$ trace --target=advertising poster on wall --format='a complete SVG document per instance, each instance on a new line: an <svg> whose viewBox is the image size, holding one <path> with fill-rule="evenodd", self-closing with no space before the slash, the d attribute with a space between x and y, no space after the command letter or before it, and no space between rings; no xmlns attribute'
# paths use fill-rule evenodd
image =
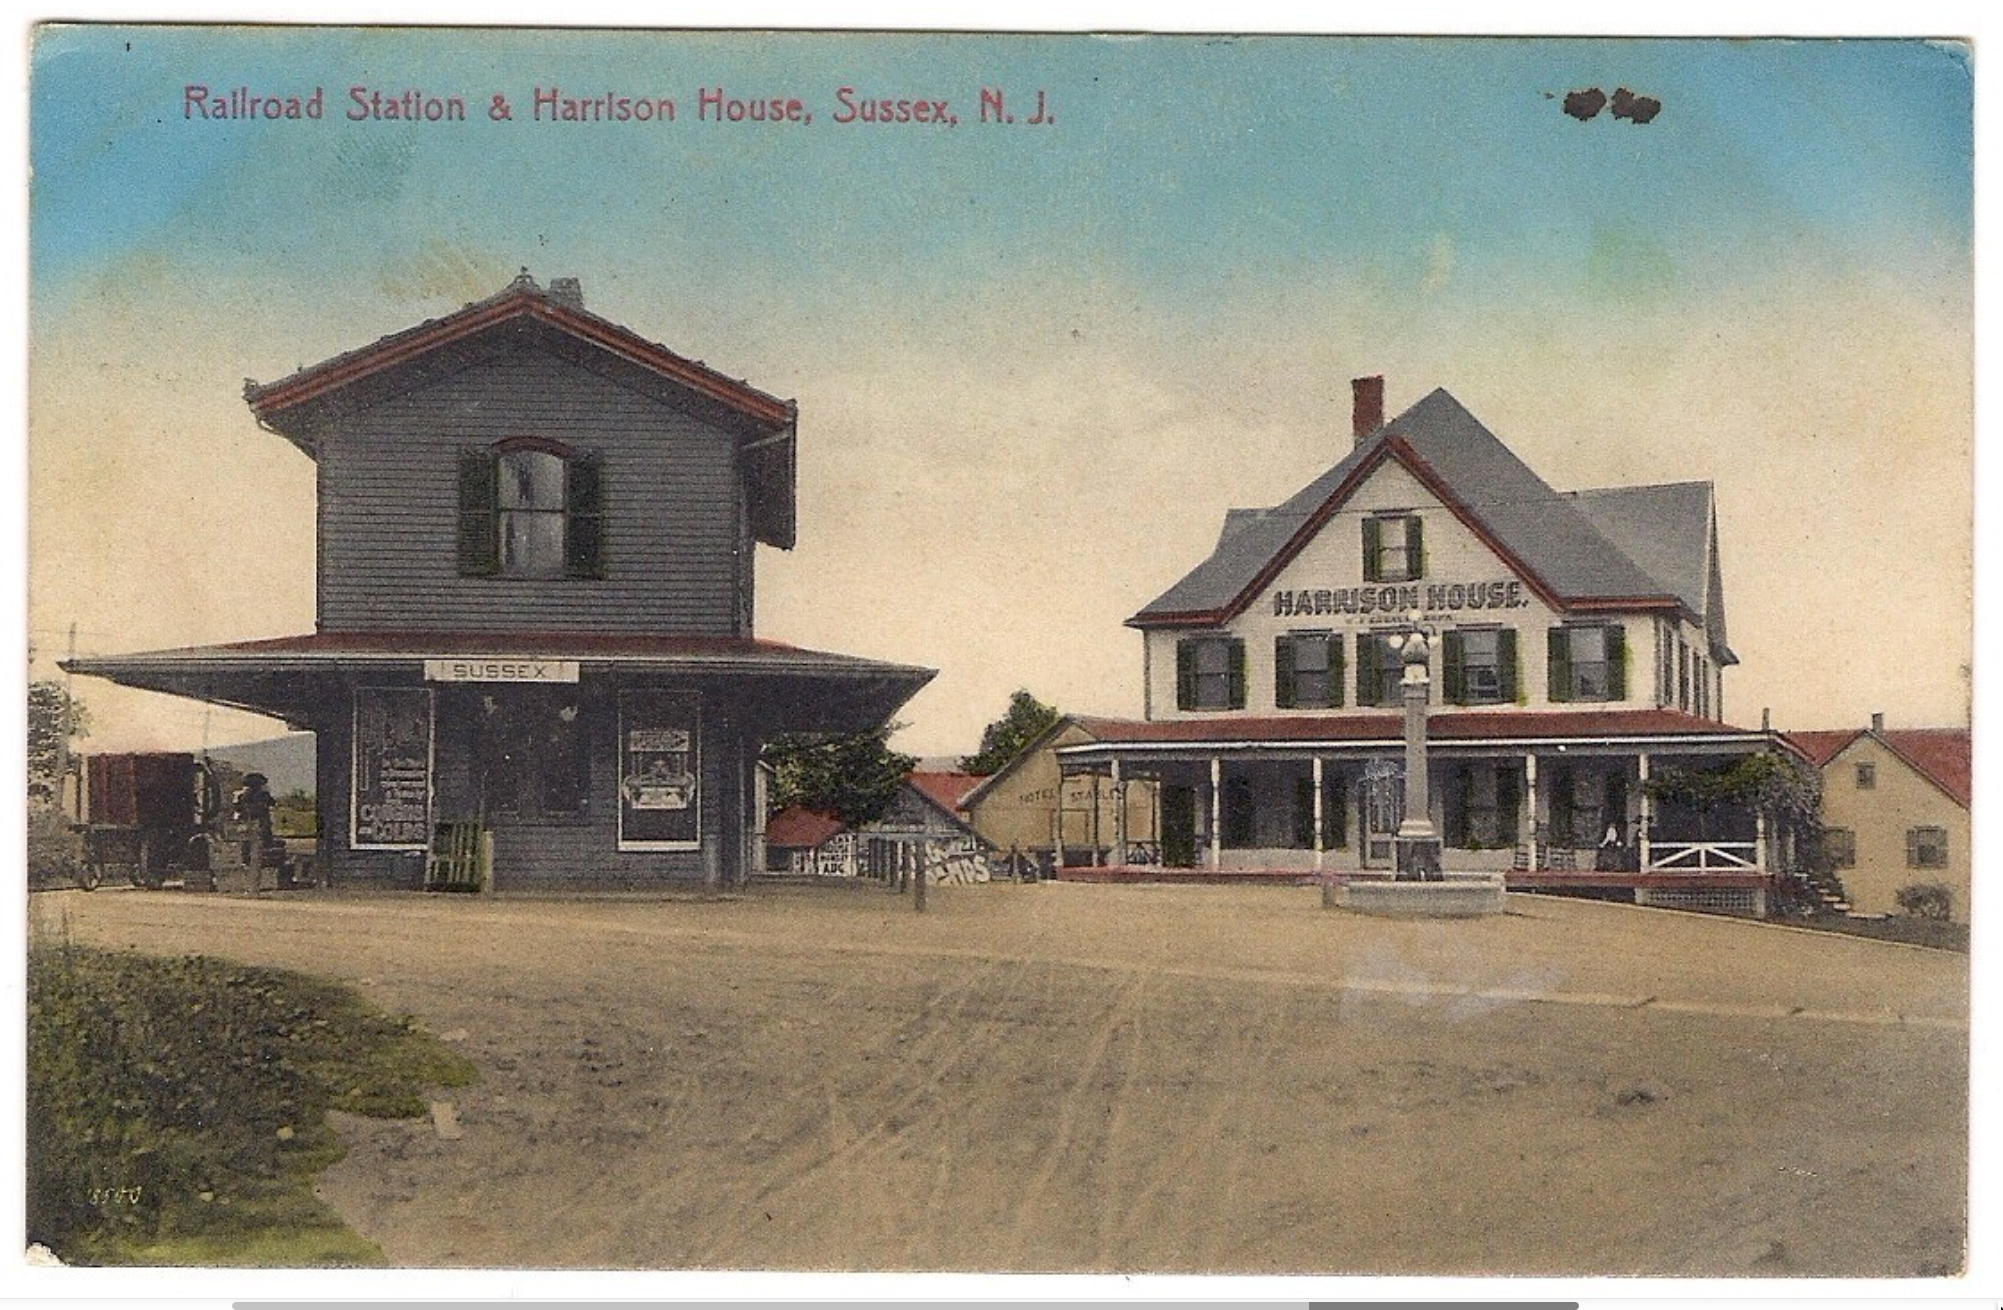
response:
<svg viewBox="0 0 2003 1310"><path fill-rule="evenodd" d="M358 849L425 849L430 839L430 802L432 786L433 694L428 688L358 688L355 697L354 776L351 843Z"/></svg>
<svg viewBox="0 0 2003 1310"><path fill-rule="evenodd" d="M620 847L629 850L685 850L698 848L701 838L697 702L690 698L626 692L620 696Z"/></svg>

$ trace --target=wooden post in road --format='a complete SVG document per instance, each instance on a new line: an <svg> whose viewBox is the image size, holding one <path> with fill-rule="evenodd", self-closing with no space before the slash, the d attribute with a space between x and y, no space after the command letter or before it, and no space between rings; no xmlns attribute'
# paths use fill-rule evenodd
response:
<svg viewBox="0 0 2003 1310"><path fill-rule="evenodd" d="M926 909L927 886L928 878L926 866L925 838L920 836L909 843L913 853L915 866L914 909L916 913L924 913Z"/></svg>

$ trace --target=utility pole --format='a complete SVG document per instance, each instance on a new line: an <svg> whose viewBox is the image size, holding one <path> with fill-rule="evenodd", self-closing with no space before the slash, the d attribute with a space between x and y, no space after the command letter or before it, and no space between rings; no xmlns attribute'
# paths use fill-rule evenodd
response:
<svg viewBox="0 0 2003 1310"><path fill-rule="evenodd" d="M58 735L58 767L56 780L57 790L55 798L58 809L67 812L72 820L81 820L81 786L77 791L78 800L74 812L64 803L71 765L70 736L74 721L73 676L68 666L74 662L76 655L77 626L73 619L68 630L67 657L64 663L63 700Z"/></svg>

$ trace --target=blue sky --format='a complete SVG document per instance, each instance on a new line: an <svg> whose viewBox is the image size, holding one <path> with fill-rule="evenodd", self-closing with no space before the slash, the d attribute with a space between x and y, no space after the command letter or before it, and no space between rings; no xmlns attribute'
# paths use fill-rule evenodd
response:
<svg viewBox="0 0 2003 1310"><path fill-rule="evenodd" d="M312 616L310 466L252 425L238 391L496 290L518 268L583 278L591 308L802 405L801 547L761 558L760 633L941 667L909 715L912 748L965 750L1017 685L1086 712L1138 712L1139 647L1119 622L1202 556L1225 507L1281 500L1340 454L1350 375L1386 371L1394 411L1445 385L1558 487L1710 477L1719 485L1733 640L1747 664L1727 681L1728 714L1795 725L1957 720L1966 705L1971 359L1972 82L1965 49L1917 42L788 35L101 27L43 29L31 68L32 634L43 643L74 618L102 651L300 631ZM187 83L327 96L323 122L189 122ZM534 86L573 94L672 95L682 114L673 125L529 122ZM347 122L348 86L465 97L466 123ZM868 96L949 98L957 129L833 123L841 85ZM695 122L698 88L721 85L735 96L800 96L817 120L803 127ZM1663 102L1652 124L1566 118L1559 97L1586 86L1626 87ZM1938 616L1947 654L1916 678L1895 651L1853 653L1917 611ZM976 123L980 88L1002 86L1019 113L1042 88L1057 120L1041 128ZM178 561L172 605L149 598L118 564L130 555ZM269 561L270 586L247 600L213 582L246 556ZM1890 537L1946 567L1902 572L1896 589L1880 586ZM208 510L217 477L268 512L240 519ZM512 102L513 122L487 117L494 94ZM106 514L137 536L106 542Z"/></svg>

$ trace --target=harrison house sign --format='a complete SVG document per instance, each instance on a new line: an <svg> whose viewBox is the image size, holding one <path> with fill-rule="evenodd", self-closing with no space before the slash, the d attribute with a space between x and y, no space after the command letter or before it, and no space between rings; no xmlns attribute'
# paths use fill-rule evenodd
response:
<svg viewBox="0 0 2003 1310"><path fill-rule="evenodd" d="M1369 615L1374 613L1404 617L1417 610L1429 615L1466 610L1497 610L1527 607L1531 603L1520 580L1461 583L1377 585L1329 589L1283 589L1272 592L1272 613L1280 616Z"/></svg>

